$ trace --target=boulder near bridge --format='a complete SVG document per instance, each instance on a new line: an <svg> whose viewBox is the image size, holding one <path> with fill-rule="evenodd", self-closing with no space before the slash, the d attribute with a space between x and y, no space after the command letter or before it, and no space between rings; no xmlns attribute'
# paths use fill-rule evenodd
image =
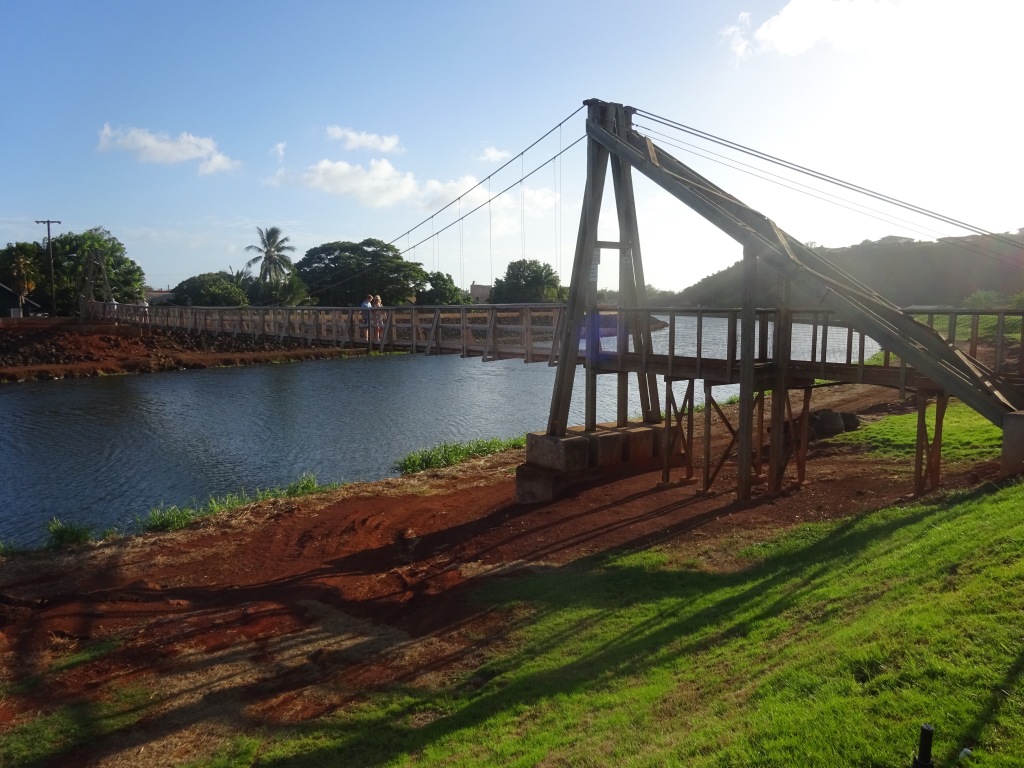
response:
<svg viewBox="0 0 1024 768"><path fill-rule="evenodd" d="M696 173L633 128L634 108L590 99L586 104L587 174L568 301L565 305L489 305L385 308L382 337L368 340L361 308L259 308L140 307L93 302L92 282L86 281L86 313L126 323L210 333L270 335L352 347L544 362L556 367L547 429L528 435L527 462L517 472L517 495L523 502L551 498L568 485L620 466L661 462L665 482L675 469L691 482L699 464L702 490L709 490L725 461L736 461L738 499L750 498L754 480L763 475L768 495L781 492L788 469L804 480L812 389L825 383L865 383L917 393L918 425L914 489L919 494L939 483L943 416L949 397L956 397L1003 430L1003 471L1013 475L1024 469L1024 363L1021 359L1023 312L944 310L904 311L836 267L767 218ZM734 239L743 250L743 305L735 309L663 308L648 306L632 180L636 169ZM602 252L615 252L620 297L617 306L602 306L596 299ZM618 407L615 423L596 424L596 383L599 376L616 376ZM756 307L757 271L764 266L777 273L782 300L772 309ZM619 238L601 241L598 229L609 166ZM570 428L567 422L576 372L581 366L585 377L585 424ZM714 399L715 386L739 385L738 419L731 423ZM705 393L703 446L694 446L695 390L699 382ZM715 416L732 437L724 453L713 457L711 435ZM635 385L641 404L640 420L631 422L627 397ZM816 308L804 309L790 305L791 292L818 299ZM925 409L930 398L937 402L930 430ZM685 390L677 399L675 384Z"/></svg>

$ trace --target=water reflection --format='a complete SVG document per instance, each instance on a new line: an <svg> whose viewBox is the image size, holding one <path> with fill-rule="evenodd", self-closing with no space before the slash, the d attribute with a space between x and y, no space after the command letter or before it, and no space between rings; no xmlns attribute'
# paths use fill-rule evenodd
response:
<svg viewBox="0 0 1024 768"><path fill-rule="evenodd" d="M0 419L9 426L0 453L3 471L0 481L0 542L29 546L42 542L50 518L89 525L96 531L127 527L157 504L182 504L239 491L287 485L305 472L313 472L321 482L363 481L394 475L393 463L412 451L443 442L518 435L546 427L555 369L511 360L483 364L478 358L395 356L50 382L30 382L0 387ZM602 377L599 389L598 419L611 421L615 413L614 377ZM583 375L577 376L570 422L583 422ZM629 403L631 414L640 411L639 401Z"/></svg>

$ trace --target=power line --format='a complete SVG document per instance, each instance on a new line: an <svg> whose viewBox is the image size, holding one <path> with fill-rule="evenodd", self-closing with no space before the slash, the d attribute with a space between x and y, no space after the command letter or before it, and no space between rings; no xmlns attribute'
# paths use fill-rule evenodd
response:
<svg viewBox="0 0 1024 768"><path fill-rule="evenodd" d="M34 220L38 224L46 224L47 228L47 239L49 254L51 285L51 311L56 315L55 283L51 231L51 224L61 224L62 222L58 220L47 220Z"/></svg>

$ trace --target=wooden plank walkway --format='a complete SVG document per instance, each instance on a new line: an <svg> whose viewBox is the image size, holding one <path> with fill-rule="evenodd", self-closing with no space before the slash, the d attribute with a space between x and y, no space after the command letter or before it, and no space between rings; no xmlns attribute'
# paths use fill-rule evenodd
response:
<svg viewBox="0 0 1024 768"><path fill-rule="evenodd" d="M431 307L389 307L378 311L379 339L373 318L362 308L273 307L269 308L210 308L93 303L90 317L147 327L202 333L260 336L388 352L460 355L488 360L513 359L556 364L558 329L564 305L474 305ZM600 309L600 346L591 360L597 374L648 372L672 380L704 379L716 384L739 384L740 358L739 309L653 308L642 310ZM793 310L787 371L793 388L815 380L873 384L885 387L936 390L937 386L863 334L824 310ZM950 309L914 314L921 321L1004 377L1024 381L1024 311ZM764 309L757 312L755 379L759 390L772 388L775 377L772 357L775 310ZM631 328L647 318L652 330L652 354L634 353ZM585 361L585 343L581 343L576 362Z"/></svg>

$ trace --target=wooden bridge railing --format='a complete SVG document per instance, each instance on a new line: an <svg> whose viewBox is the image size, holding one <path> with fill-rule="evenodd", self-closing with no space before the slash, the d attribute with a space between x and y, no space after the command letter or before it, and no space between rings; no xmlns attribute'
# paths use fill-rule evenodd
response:
<svg viewBox="0 0 1024 768"><path fill-rule="evenodd" d="M151 306L94 302L86 306L88 317L157 328L209 333L295 339L309 343L433 354L458 354L465 357L479 356L486 360L511 358L553 363L557 358L556 332L564 304L507 305L417 306L386 307L378 310L379 338L373 320L362 307L244 307L238 308ZM599 360L635 366L632 330L648 322L652 332L653 352L666 375L675 376L678 360L691 360L690 369L701 379L705 363L724 364L727 379L739 368L740 309L667 308L625 309L601 307ZM850 367L856 380L870 382L882 369L900 369L906 376L906 365L878 343L841 320L833 310L791 310L791 365L804 373L824 378L838 366ZM1024 310L929 309L913 310L914 318L938 332L943 338L1001 374L1024 378ZM770 363L774 355L776 309L757 311L756 361Z"/></svg>

